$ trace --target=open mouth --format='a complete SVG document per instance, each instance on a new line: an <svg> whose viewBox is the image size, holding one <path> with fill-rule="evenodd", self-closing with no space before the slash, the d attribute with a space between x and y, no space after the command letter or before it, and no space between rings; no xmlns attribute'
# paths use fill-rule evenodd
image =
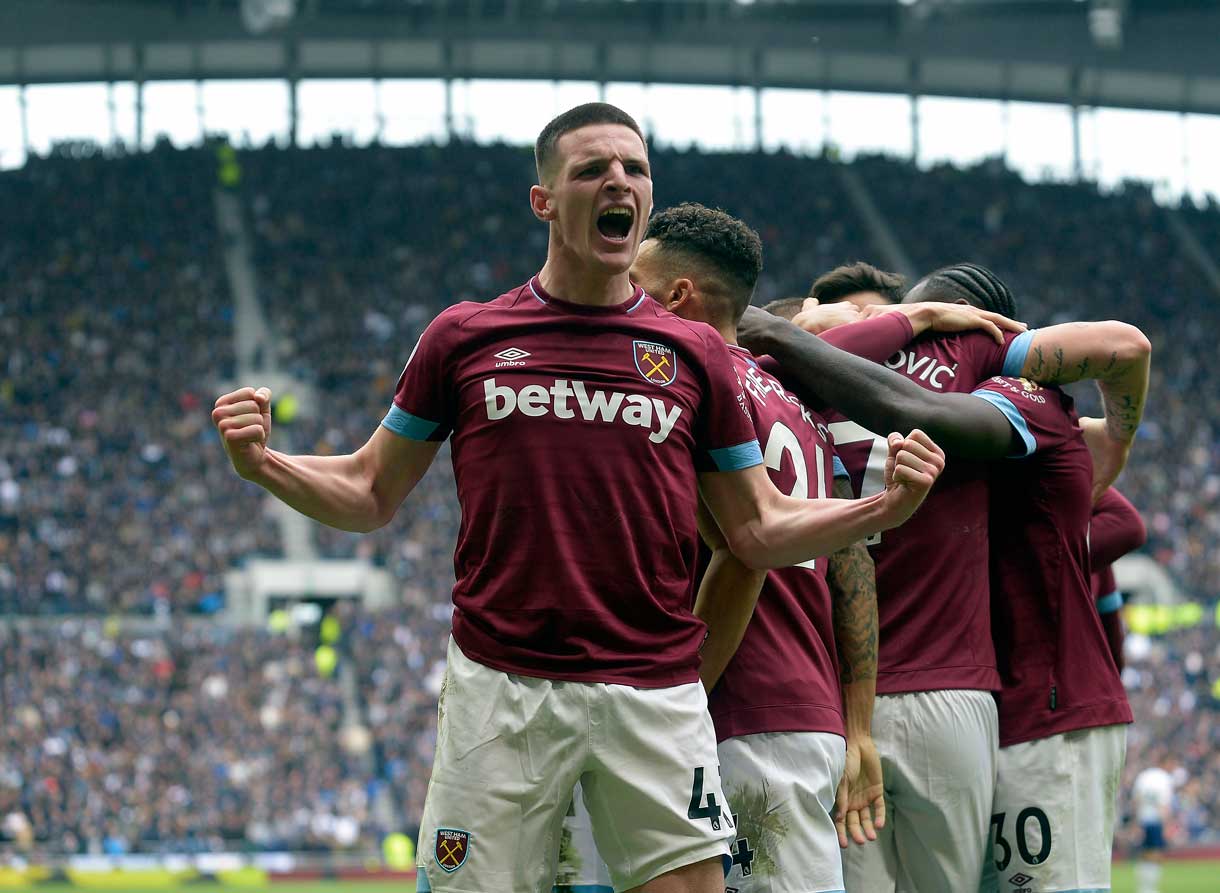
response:
<svg viewBox="0 0 1220 893"><path fill-rule="evenodd" d="M597 228L602 235L613 241L624 241L630 233L634 217L632 209L628 207L613 207L607 209L600 214L597 220Z"/></svg>

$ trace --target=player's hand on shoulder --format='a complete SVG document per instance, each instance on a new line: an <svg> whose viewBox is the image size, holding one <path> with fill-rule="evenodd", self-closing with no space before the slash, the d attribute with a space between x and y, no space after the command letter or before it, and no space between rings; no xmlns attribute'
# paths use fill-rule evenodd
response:
<svg viewBox="0 0 1220 893"><path fill-rule="evenodd" d="M1110 433L1105 420L1097 418L1081 417L1079 423L1083 437L1092 457L1093 469L1093 498L1094 504L1116 480L1126 465L1132 446L1131 441L1113 437Z"/></svg>
<svg viewBox="0 0 1220 893"><path fill-rule="evenodd" d="M217 428L228 457L239 476L249 479L257 475L266 459L266 444L270 434L271 422L271 390L265 387L260 388L244 387L218 398L212 412L212 419Z"/></svg>
<svg viewBox="0 0 1220 893"><path fill-rule="evenodd" d="M925 331L948 333L981 330L992 336L997 342L1002 344L1005 332L1021 333L1028 328L1025 324L996 313L980 309L967 304L951 303L925 302L912 304L866 307L866 316L870 318L884 312L902 312L907 315L917 335Z"/></svg>
<svg viewBox="0 0 1220 893"><path fill-rule="evenodd" d="M885 468L885 498L890 510L889 527L901 526L915 511L945 468L945 453L923 430L915 429L905 437L893 432L888 437L888 453Z"/></svg>
<svg viewBox="0 0 1220 893"><path fill-rule="evenodd" d="M858 321L862 318L860 309L855 305L848 302L841 302L823 305L815 298L806 298L799 313L792 320L793 324L816 335L838 326Z"/></svg>

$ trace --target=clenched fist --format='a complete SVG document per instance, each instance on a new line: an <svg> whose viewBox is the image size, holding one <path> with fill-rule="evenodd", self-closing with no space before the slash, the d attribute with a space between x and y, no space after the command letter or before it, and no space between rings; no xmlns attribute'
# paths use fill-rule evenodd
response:
<svg viewBox="0 0 1220 893"><path fill-rule="evenodd" d="M212 414L212 419L219 432L227 454L237 474L248 481L257 475L266 459L266 444L270 434L271 422L271 390L265 387L257 389L245 387L217 398Z"/></svg>
<svg viewBox="0 0 1220 893"><path fill-rule="evenodd" d="M915 512L945 467L945 455L936 443L923 431L915 429L905 438L896 433L891 433L888 438L889 451L885 468L885 500L890 527L900 526Z"/></svg>

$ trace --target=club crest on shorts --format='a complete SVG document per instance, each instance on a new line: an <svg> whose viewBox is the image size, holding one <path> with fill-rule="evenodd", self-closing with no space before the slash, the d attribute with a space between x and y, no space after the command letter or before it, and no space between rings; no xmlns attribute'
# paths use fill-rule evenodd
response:
<svg viewBox="0 0 1220 893"><path fill-rule="evenodd" d="M668 386L676 380L677 372L677 357L673 348L654 342L635 340L633 344L634 361L637 369L646 381L662 386Z"/></svg>
<svg viewBox="0 0 1220 893"><path fill-rule="evenodd" d="M454 872L464 864L469 853L470 845L470 833L464 830L444 828L438 828L436 833L435 850L435 858L440 868L449 873Z"/></svg>

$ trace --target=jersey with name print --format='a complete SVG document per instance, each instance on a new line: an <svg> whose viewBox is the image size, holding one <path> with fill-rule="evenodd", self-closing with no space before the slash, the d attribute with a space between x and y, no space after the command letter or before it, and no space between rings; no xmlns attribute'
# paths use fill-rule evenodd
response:
<svg viewBox="0 0 1220 893"><path fill-rule="evenodd" d="M988 488L985 464L952 457L917 513L901 527L871 537L868 542L876 567L879 621L878 694L953 689L997 689L999 683L990 631L988 563ZM883 364L933 393L969 393L982 381L1007 369L1021 370L1032 333L1005 336L1003 345L982 331L950 335L924 335L897 349ZM884 488L884 465L888 450L884 431L877 434L833 411L826 413L837 451L850 476L855 494L865 498ZM851 352L875 357L878 350L844 344ZM834 328L823 336L836 345L842 343Z"/></svg>
<svg viewBox="0 0 1220 893"><path fill-rule="evenodd" d="M1071 398L1056 388L1045 388L1023 379L995 377L973 392L1005 413L1024 446L1021 457L992 464L991 511L993 631L1003 686L997 697L1001 747L1081 729L1132 721L1132 714L1097 612L1090 582L1089 527L1092 510L1092 460L1079 429Z"/></svg>
<svg viewBox="0 0 1220 893"><path fill-rule="evenodd" d="M578 306L547 294L536 278L486 304L464 303L447 308L426 328L405 368L384 425L404 437L436 441L452 435L452 457L462 518L455 558L453 636L467 657L500 671L550 678L658 687L695 682L705 627L690 611L697 548L697 471L732 471L762 463L749 411L725 343L713 329L666 312L639 289L623 304L607 307Z"/></svg>
<svg viewBox="0 0 1220 893"><path fill-rule="evenodd" d="M768 573L743 640L708 699L718 740L767 732L828 732L844 736L830 592L826 580L827 558L823 557ZM744 349L730 345L735 368L749 399L755 430L771 480L781 492L798 498L826 498L831 495L836 459L830 434L821 416L810 410Z"/></svg>

